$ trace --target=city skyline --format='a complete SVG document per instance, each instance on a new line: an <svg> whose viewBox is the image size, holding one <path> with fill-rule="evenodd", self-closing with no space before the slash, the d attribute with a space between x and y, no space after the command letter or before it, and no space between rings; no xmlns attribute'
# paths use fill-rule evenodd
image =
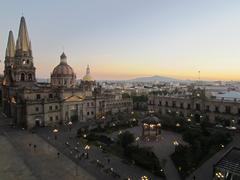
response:
<svg viewBox="0 0 240 180"><path fill-rule="evenodd" d="M237 18L239 14L238 9L240 2L234 1L227 3L223 1L214 1L210 2L206 1L196 2L185 1L181 2L173 1L168 3L161 1L152 1L147 3L143 1L121 1L109 2L111 1L72 2L68 4L61 2L60 3L43 1L39 2L21 2L13 1L9 2L3 2L4 6L0 6L1 23L0 34L1 32L0 47L1 70L3 70L3 62L9 29L13 31L15 40L16 40L18 27L22 11L27 23L29 33L32 42L34 62L37 68L37 77L42 78L50 78L50 73L55 66L59 63L59 56L64 50L68 58L68 63L74 68L78 79L83 77L87 64L90 64L93 76L98 80L106 79L115 80L121 80L130 79L141 76L151 76L155 75L166 76L181 79L198 79L198 71L201 70L201 79L214 80L240 80L240 74L238 68L240 64L240 54L238 49L240 44L240 22ZM12 11L3 11L10 8Z"/></svg>

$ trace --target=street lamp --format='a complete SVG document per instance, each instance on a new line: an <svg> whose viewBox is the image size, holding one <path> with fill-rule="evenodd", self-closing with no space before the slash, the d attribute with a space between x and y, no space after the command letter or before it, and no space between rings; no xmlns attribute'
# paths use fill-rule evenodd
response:
<svg viewBox="0 0 240 180"><path fill-rule="evenodd" d="M53 131L54 135L54 139L57 140L57 133L59 132L58 129L55 128Z"/></svg>
<svg viewBox="0 0 240 180"><path fill-rule="evenodd" d="M70 121L68 122L69 130L70 132L72 128L72 123L73 125L72 121Z"/></svg>
<svg viewBox="0 0 240 180"><path fill-rule="evenodd" d="M148 177L147 176L143 176L142 175L141 180L148 180Z"/></svg>
<svg viewBox="0 0 240 180"><path fill-rule="evenodd" d="M175 147L175 152L178 145L179 147L179 142L175 140L174 142L173 140L173 144Z"/></svg>
<svg viewBox="0 0 240 180"><path fill-rule="evenodd" d="M90 146L88 145L86 145L84 149L86 150L87 160L89 157L89 152Z"/></svg>
<svg viewBox="0 0 240 180"><path fill-rule="evenodd" d="M137 146L139 146L139 142L140 138L139 137L135 137L137 138L135 139L137 143Z"/></svg>

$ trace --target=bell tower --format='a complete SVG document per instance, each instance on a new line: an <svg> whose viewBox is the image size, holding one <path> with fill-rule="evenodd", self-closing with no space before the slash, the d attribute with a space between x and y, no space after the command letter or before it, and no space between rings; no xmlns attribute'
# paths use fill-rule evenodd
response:
<svg viewBox="0 0 240 180"><path fill-rule="evenodd" d="M26 85L32 85L36 82L35 71L36 68L34 67L32 53L31 42L29 39L26 22L24 17L21 17L20 25L16 45L15 56L12 68L13 76L13 81L15 85L25 86Z"/></svg>

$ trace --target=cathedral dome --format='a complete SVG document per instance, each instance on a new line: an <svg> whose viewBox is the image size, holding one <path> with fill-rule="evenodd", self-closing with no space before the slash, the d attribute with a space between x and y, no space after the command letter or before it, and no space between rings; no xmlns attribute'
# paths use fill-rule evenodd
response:
<svg viewBox="0 0 240 180"><path fill-rule="evenodd" d="M66 56L63 52L60 58L61 58L60 64L55 67L53 71L52 76L56 76L60 77L65 76L75 76L74 72L71 66L67 64L66 57Z"/></svg>
<svg viewBox="0 0 240 180"><path fill-rule="evenodd" d="M91 76L89 64L87 67L86 74L83 78L83 81L94 81L93 77Z"/></svg>
<svg viewBox="0 0 240 180"><path fill-rule="evenodd" d="M51 75L51 83L53 86L64 87L68 87L66 88L73 87L74 87L76 82L76 76L71 66L67 64L67 58L65 54L63 52L62 55L60 57L60 62L54 69Z"/></svg>

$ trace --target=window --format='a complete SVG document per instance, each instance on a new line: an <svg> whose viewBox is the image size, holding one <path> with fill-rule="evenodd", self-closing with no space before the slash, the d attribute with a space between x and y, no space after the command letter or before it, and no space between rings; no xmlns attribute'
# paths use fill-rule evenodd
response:
<svg viewBox="0 0 240 180"><path fill-rule="evenodd" d="M200 104L197 103L196 106L196 110L198 110L199 112L200 108Z"/></svg>
<svg viewBox="0 0 240 180"><path fill-rule="evenodd" d="M55 107L56 111L58 108L57 104Z"/></svg>
<svg viewBox="0 0 240 180"><path fill-rule="evenodd" d="M183 103L180 103L180 108L183 108Z"/></svg>
<svg viewBox="0 0 240 180"><path fill-rule="evenodd" d="M176 107L176 102L174 100L172 103L172 107Z"/></svg>
<svg viewBox="0 0 240 180"><path fill-rule="evenodd" d="M49 110L52 110L52 106L49 106Z"/></svg>
<svg viewBox="0 0 240 180"><path fill-rule="evenodd" d="M87 112L87 116L88 115L91 113Z"/></svg>
<svg viewBox="0 0 240 180"><path fill-rule="evenodd" d="M189 104L188 103L187 109L191 109L191 105Z"/></svg>
<svg viewBox="0 0 240 180"><path fill-rule="evenodd" d="M58 120L58 116L55 116L55 120Z"/></svg>
<svg viewBox="0 0 240 180"><path fill-rule="evenodd" d="M217 106L215 106L215 112L219 112L219 107Z"/></svg>
<svg viewBox="0 0 240 180"><path fill-rule="evenodd" d="M89 107L89 103L87 103L88 108Z"/></svg>
<svg viewBox="0 0 240 180"><path fill-rule="evenodd" d="M166 100L165 105L167 108L168 106L168 102Z"/></svg>
<svg viewBox="0 0 240 180"><path fill-rule="evenodd" d="M37 100L41 99L41 95L40 94L36 94L36 98Z"/></svg>
<svg viewBox="0 0 240 180"><path fill-rule="evenodd" d="M240 114L240 108L238 108L238 114Z"/></svg>
<svg viewBox="0 0 240 180"><path fill-rule="evenodd" d="M229 114L231 113L231 107L230 106L226 106L225 108L225 112Z"/></svg>
<svg viewBox="0 0 240 180"><path fill-rule="evenodd" d="M158 105L161 106L162 104L162 102L160 100Z"/></svg>
<svg viewBox="0 0 240 180"><path fill-rule="evenodd" d="M28 74L28 80L31 81L32 79L32 74Z"/></svg>
<svg viewBox="0 0 240 180"><path fill-rule="evenodd" d="M35 109L37 113L39 111L39 107L37 107Z"/></svg>
<svg viewBox="0 0 240 180"><path fill-rule="evenodd" d="M23 73L21 73L20 79L21 81L25 81L25 74Z"/></svg>
<svg viewBox="0 0 240 180"><path fill-rule="evenodd" d="M94 112L92 110L91 114L94 115Z"/></svg>
<svg viewBox="0 0 240 180"><path fill-rule="evenodd" d="M50 99L54 97L53 96L52 94L49 94L49 97Z"/></svg>
<svg viewBox="0 0 240 180"><path fill-rule="evenodd" d="M209 112L210 110L210 106L208 104L206 107L206 111Z"/></svg>
<svg viewBox="0 0 240 180"><path fill-rule="evenodd" d="M48 118L50 119L48 120L53 121L53 117L52 116Z"/></svg>

